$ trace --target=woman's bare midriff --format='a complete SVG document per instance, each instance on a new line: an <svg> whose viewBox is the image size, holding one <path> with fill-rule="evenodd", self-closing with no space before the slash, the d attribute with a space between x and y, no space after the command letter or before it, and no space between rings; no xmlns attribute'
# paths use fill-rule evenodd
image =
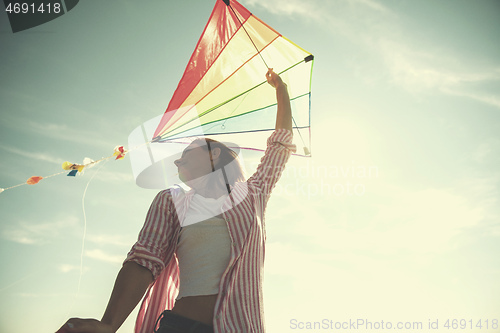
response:
<svg viewBox="0 0 500 333"><path fill-rule="evenodd" d="M217 299L218 293L213 295L191 296L182 298L176 301L174 306L171 312L212 326L213 322L214 310Z"/></svg>

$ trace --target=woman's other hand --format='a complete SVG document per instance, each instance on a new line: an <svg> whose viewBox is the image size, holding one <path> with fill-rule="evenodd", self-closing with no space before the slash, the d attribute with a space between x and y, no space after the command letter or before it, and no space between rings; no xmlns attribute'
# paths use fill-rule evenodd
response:
<svg viewBox="0 0 500 333"><path fill-rule="evenodd" d="M103 323L95 319L86 319L72 318L65 323L56 333L115 333L111 326Z"/></svg>

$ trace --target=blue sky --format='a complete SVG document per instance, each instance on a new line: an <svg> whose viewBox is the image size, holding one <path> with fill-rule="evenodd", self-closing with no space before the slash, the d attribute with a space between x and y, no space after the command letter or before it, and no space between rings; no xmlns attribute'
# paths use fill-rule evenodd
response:
<svg viewBox="0 0 500 333"><path fill-rule="evenodd" d="M312 158L292 158L267 208L267 234L265 290L266 323L270 332L295 332L292 323L330 320L341 322L362 318L377 322L422 322L425 328L430 319L443 325L446 319L487 320L500 319L500 211L499 206L500 96L500 4L496 1L393 1L347 0L342 1L242 0L242 4L264 21L315 56L312 93ZM63 161L81 162L85 156L96 159L112 154L115 145L125 145L132 129L164 111L213 7L214 1L101 2L86 0L55 21L12 35L5 13L0 14L0 167L0 187L6 188L23 182L31 176L57 173ZM136 187L128 158L99 165L77 178L61 176L43 180L37 186L23 186L0 193L0 245L3 267L0 273L0 332L33 332L29 323L37 323L39 332L54 332L69 316L101 318L121 262L136 238L155 191ZM85 248L81 257L84 222L82 199L86 187L85 205L86 223ZM249 155L245 162L251 171L259 156ZM120 331L132 331L135 312ZM488 332L474 327L468 332Z"/></svg>

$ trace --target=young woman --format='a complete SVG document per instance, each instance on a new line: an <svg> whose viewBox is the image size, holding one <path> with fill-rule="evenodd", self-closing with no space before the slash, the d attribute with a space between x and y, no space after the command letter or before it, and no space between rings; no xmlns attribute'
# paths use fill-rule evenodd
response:
<svg viewBox="0 0 500 333"><path fill-rule="evenodd" d="M265 232L264 211L272 189L278 180L291 153L296 150L292 142L292 122L290 102L286 84L271 68L266 74L267 82L276 89L278 107L276 121L276 129L268 139L266 151L256 172L245 182L234 153L222 143L207 139L196 140L185 149L181 158L175 161L181 180L192 189L187 192L174 188L161 191L152 202L137 243L133 247L117 277L108 306L101 320L71 318L57 333L115 333L146 292L136 323L136 332L194 332L264 332L262 283L265 245Z"/></svg>

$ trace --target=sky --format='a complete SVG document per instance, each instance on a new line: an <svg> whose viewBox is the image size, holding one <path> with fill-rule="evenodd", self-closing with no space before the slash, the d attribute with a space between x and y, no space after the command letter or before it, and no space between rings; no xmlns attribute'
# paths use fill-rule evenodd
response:
<svg viewBox="0 0 500 333"><path fill-rule="evenodd" d="M312 158L292 157L266 209L267 240L264 285L264 308L268 332L333 331L335 325L357 322L359 331L390 332L400 323L402 331L447 332L446 323L463 325L466 332L494 332L500 316L500 192L500 2L452 0L429 1L321 0L241 0L242 4L262 20L315 56L312 86ZM63 161L81 162L86 156L95 159L111 155L116 145L127 145L128 134L136 127L164 111L216 1L85 1L58 19L28 30L12 34L5 12L0 13L0 189L26 182L29 177L59 173ZM69 317L101 318L119 268L142 226L149 205L157 192L136 186L128 158L99 164L78 177L55 176L32 186L21 186L0 193L0 253L3 265L0 274L0 332L37 332L55 332ZM136 309L118 332L131 332L133 327ZM252 170L260 156L256 153L245 160L247 170Z"/></svg>

